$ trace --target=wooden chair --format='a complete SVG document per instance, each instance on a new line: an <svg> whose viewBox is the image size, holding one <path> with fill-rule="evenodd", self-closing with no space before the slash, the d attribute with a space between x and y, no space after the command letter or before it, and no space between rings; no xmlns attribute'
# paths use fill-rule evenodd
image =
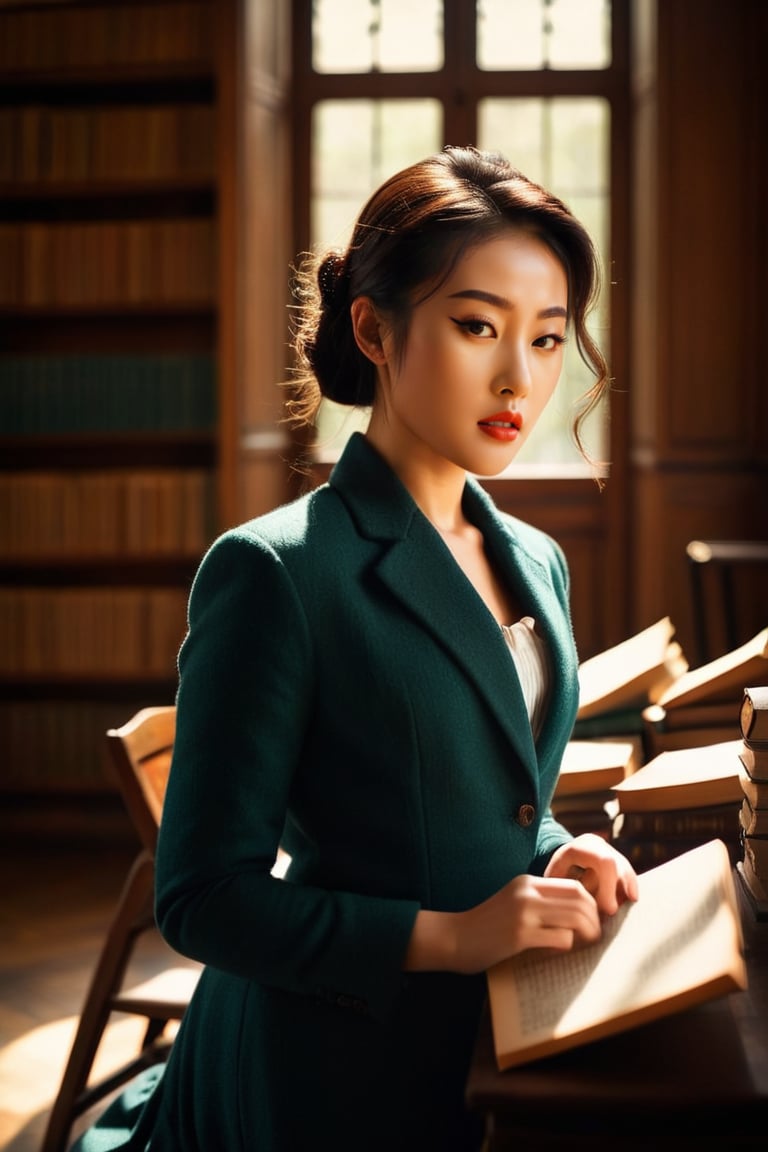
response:
<svg viewBox="0 0 768 1152"><path fill-rule="evenodd" d="M75 1120L143 1069L166 1059L173 1039L168 1034L168 1025L182 1018L199 976L200 966L189 963L168 969L134 987L124 987L126 971L139 939L147 932L157 931L154 921L154 861L158 831L175 734L175 707L143 708L123 726L106 732L107 746L127 808L143 846L129 872L90 983L63 1078L48 1121L41 1152L64 1152ZM147 1018L142 1044L116 1071L95 1083L91 1082L94 1061L113 1012Z"/></svg>
<svg viewBox="0 0 768 1152"><path fill-rule="evenodd" d="M720 655L737 647L740 643L736 615L736 598L733 575L740 569L768 565L768 542L747 540L697 540L689 541L686 551L689 564L690 586L696 644L696 660L699 665L707 663ZM704 586L704 573L709 570L719 578L719 596L716 600L717 611L722 620L725 648L718 647L711 633Z"/></svg>

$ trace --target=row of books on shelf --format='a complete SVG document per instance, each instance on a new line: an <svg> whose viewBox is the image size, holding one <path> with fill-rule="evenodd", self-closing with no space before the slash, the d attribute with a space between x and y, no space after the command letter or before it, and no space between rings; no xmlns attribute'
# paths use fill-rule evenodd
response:
<svg viewBox="0 0 768 1152"><path fill-rule="evenodd" d="M215 172L215 113L212 104L180 104L79 107L28 106L0 108L0 185L40 183L119 182L133 183L174 179L213 179Z"/></svg>
<svg viewBox="0 0 768 1152"><path fill-rule="evenodd" d="M217 409L215 362L211 355L166 355L56 356L21 356L0 358L0 435L35 435L113 431L175 431L210 430L215 426Z"/></svg>
<svg viewBox="0 0 768 1152"><path fill-rule="evenodd" d="M0 701L0 792L4 789L32 792L48 788L83 789L104 786L107 782L104 759L104 735L106 731L127 721L140 706L173 702L173 690L169 689L167 699L126 700L82 700Z"/></svg>
<svg viewBox="0 0 768 1152"><path fill-rule="evenodd" d="M60 556L199 556L213 538L215 519L214 476L209 469L127 469L0 473L0 556L5 560Z"/></svg>
<svg viewBox="0 0 768 1152"><path fill-rule="evenodd" d="M98 5L80 4L75 6L45 5L0 9L0 71L9 77L30 72L95 69L143 64L212 62L215 39L214 32L215 4L196 0L183 3L113 2Z"/></svg>
<svg viewBox="0 0 768 1152"><path fill-rule="evenodd" d="M188 590L177 588L133 588L117 587L52 589L0 587L0 675L8 678L30 676L173 676L179 647L185 633Z"/></svg>
<svg viewBox="0 0 768 1152"><path fill-rule="evenodd" d="M215 296L216 258L216 230L214 220L203 217L182 217L165 219L47 222L8 222L0 224L0 307L70 307L134 305L151 303L211 307Z"/></svg>

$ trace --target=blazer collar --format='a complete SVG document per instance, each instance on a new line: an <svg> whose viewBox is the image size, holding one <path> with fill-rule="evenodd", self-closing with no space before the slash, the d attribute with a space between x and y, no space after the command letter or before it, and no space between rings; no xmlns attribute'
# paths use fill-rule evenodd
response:
<svg viewBox="0 0 768 1152"><path fill-rule="evenodd" d="M483 695L534 780L538 779L537 755L519 682L501 629L451 556L446 545L392 470L360 433L353 434L329 481L345 502L362 537L391 543L382 552L377 564L378 577L466 673ZM557 721L558 680L564 650L573 641L563 633L562 614L547 570L527 550L505 522L480 484L468 479L463 499L468 518L481 530L503 578L513 590L524 611L534 617L544 633L550 657L551 675L551 703L539 742L539 756L562 740L562 728Z"/></svg>

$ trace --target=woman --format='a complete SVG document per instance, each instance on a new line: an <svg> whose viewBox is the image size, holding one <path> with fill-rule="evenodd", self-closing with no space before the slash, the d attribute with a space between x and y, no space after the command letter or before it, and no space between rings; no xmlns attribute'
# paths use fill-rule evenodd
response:
<svg viewBox="0 0 768 1152"><path fill-rule="evenodd" d="M630 864L598 836L571 837L548 809L578 702L577 660L569 617L567 568L559 546L539 531L498 511L472 475L495 476L513 460L556 388L568 330L596 375L592 404L606 384L605 366L584 325L598 279L590 238L566 207L496 155L452 147L387 180L364 207L346 254L329 254L317 268L318 299L307 298L296 341L303 369L293 413L311 418L319 396L372 408L367 433L353 435L328 483L296 502L224 534L204 558L191 591L188 633L180 654L177 735L157 857L157 916L170 945L207 965L166 1067L132 1134L107 1145L92 1131L80 1147L126 1146L171 1152L298 1152L313 1148L447 1152L480 1147L476 1123L464 1108L463 1093L489 965L530 947L568 948L599 937L601 919L638 892ZM271 873L280 845L292 859L284 879Z"/></svg>

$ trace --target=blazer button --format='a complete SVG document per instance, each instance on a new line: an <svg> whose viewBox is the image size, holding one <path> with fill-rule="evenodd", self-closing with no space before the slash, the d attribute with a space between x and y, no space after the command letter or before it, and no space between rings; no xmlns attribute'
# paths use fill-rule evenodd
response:
<svg viewBox="0 0 768 1152"><path fill-rule="evenodd" d="M534 822L535 816L535 807L530 804L522 804L519 808L515 818L517 823L523 828L527 828Z"/></svg>

